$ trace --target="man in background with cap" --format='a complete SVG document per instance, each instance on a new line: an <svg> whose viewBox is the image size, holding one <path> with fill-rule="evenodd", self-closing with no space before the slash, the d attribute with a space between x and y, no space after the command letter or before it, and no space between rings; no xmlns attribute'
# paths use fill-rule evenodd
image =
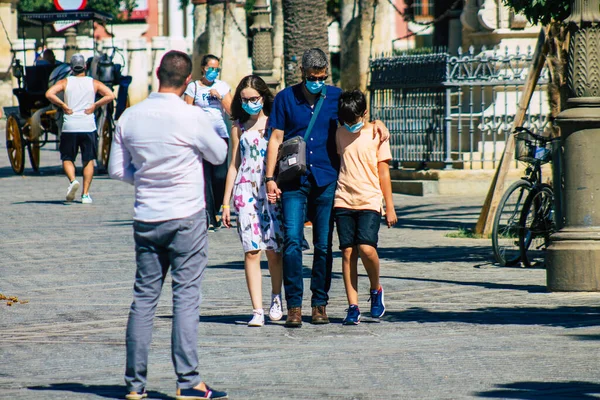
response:
<svg viewBox="0 0 600 400"><path fill-rule="evenodd" d="M59 148L64 171L70 182L66 196L66 201L73 201L81 184L76 180L75 159L80 148L83 167L83 187L81 199L82 204L92 204L92 199L89 194L89 190L93 177L95 160L97 151L96 146L96 124L94 110L114 100L114 94L105 84L86 76L86 65L85 58L80 54L76 54L71 57L70 63L73 74L65 79L60 80L46 92L46 98L64 111L63 124ZM57 96L60 92L64 92L64 102ZM96 102L96 93L99 93L102 97Z"/></svg>

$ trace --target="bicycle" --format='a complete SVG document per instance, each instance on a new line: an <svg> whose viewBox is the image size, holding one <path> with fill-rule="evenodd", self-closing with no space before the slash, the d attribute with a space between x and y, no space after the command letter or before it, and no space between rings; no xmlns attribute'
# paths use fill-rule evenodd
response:
<svg viewBox="0 0 600 400"><path fill-rule="evenodd" d="M519 135L529 135L537 136L526 128L519 127L515 129L513 134L517 135L517 153L516 158L529 164L525 171L525 175L519 180L513 183L505 192L500 200L499 205L494 218L492 232L492 246L495 259L502 266L517 266L521 261L521 250L519 244L519 236L522 230L520 222L522 211L532 189L538 187L542 182L541 160L527 157L528 153L524 154L522 149L524 142L519 140Z"/></svg>
<svg viewBox="0 0 600 400"><path fill-rule="evenodd" d="M520 258L524 267L543 265L545 260L545 251L550 243L550 237L556 230L556 224L554 220L554 194L552 186L542 182L540 178L532 186L522 208L519 221L519 240ZM519 160L532 163L539 168L543 164L550 162L552 158L551 145L555 139L534 134L524 128L516 137L519 151L517 156Z"/></svg>

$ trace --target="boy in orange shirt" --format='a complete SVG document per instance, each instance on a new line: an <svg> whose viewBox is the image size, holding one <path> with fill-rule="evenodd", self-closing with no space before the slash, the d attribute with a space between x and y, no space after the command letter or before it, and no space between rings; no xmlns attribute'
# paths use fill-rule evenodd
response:
<svg viewBox="0 0 600 400"><path fill-rule="evenodd" d="M347 325L357 325L360 321L357 286L358 281L357 270L359 255L369 277L371 310L372 317L379 318L385 313L384 292L379 281L379 273L380 265L377 250L378 235L381 218L383 197L386 206L385 217L388 229L398 222L393 203L389 166L391 155L389 141L380 142L379 137L373 134L373 123L366 121L366 98L360 90L354 90L342 94L339 100L338 118L341 124L336 133L336 146L341 159L341 165L334 203L335 218L343 260L343 276L349 307L343 323Z"/></svg>

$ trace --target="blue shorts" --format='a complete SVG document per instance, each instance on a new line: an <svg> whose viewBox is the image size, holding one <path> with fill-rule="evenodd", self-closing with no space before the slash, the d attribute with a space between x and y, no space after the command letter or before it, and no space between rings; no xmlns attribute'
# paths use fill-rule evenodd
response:
<svg viewBox="0 0 600 400"><path fill-rule="evenodd" d="M341 249L352 247L359 245L364 244L377 248L378 238L378 234L381 222L381 213L371 210L357 210L341 208L334 208L335 220Z"/></svg>

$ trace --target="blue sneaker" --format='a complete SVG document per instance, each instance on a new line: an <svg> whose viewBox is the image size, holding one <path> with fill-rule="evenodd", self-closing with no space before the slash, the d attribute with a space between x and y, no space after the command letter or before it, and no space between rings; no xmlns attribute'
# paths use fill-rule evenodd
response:
<svg viewBox="0 0 600 400"><path fill-rule="evenodd" d="M360 322L360 318L361 316L360 311L358 305L357 305L351 304L353 305L350 305L347 311L347 315L344 319L343 321L343 325L358 325Z"/></svg>
<svg viewBox="0 0 600 400"><path fill-rule="evenodd" d="M178 389L176 396L175 395L176 400L195 400L218 399L228 399L228 396L226 392L220 391L215 390L206 385L206 391L199 390L194 388L184 389Z"/></svg>
<svg viewBox="0 0 600 400"><path fill-rule="evenodd" d="M374 318L379 318L383 316L386 310L384 302L384 291L382 286L380 286L379 290L371 290L370 292L371 312L371 316Z"/></svg>

